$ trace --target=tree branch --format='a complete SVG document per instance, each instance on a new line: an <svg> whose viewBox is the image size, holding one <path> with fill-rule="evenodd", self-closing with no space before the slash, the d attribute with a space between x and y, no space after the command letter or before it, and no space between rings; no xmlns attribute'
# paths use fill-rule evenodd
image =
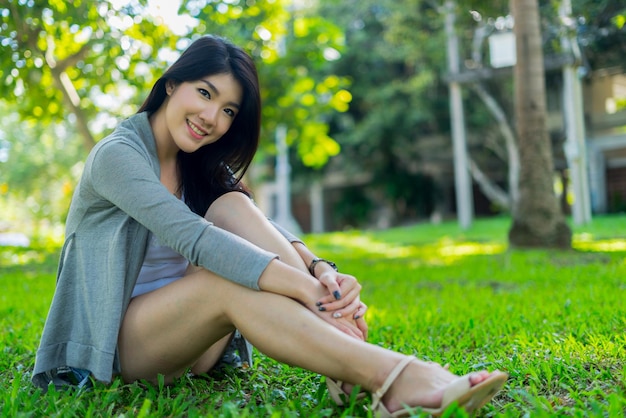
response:
<svg viewBox="0 0 626 418"><path fill-rule="evenodd" d="M95 140L89 128L84 110L80 106L80 98L74 86L66 72L59 71L56 67L51 68L51 73L55 82L61 91L64 99L71 112L75 114L78 127L78 129L83 139L83 144L86 150L87 151L91 150L95 144Z"/></svg>
<svg viewBox="0 0 626 418"><path fill-rule="evenodd" d="M511 210L511 205L509 197L505 191L501 189L498 185L492 182L482 171L471 157L469 159L469 166L472 177L476 182L481 190L490 201L507 210Z"/></svg>
<svg viewBox="0 0 626 418"><path fill-rule="evenodd" d="M83 59L95 42L90 38L86 43L82 45L80 49L75 53L60 61L56 61L56 66L60 71L64 72L68 67L76 65L79 61Z"/></svg>
<svg viewBox="0 0 626 418"><path fill-rule="evenodd" d="M519 196L520 159L515 135L506 117L505 113L498 103L488 91L484 87L481 83L471 83L470 86L475 93L479 96L495 119L499 129L504 139L507 151L508 159L508 183L511 202L515 203Z"/></svg>
<svg viewBox="0 0 626 418"><path fill-rule="evenodd" d="M74 54L60 61L56 61L54 57L54 39L49 39L47 43L47 48L45 51L40 49L37 44L37 39L42 29L38 30L28 25L22 18L16 3L9 3L11 14L18 29L18 33L23 33L27 35L18 38L17 41L32 50L37 52L43 56L47 65L50 69L52 77L63 96L64 101L68 106L71 112L75 114L77 119L78 129L83 139L83 143L87 151L91 149L95 144L95 140L89 129L86 116L83 109L80 106L80 98L77 92L65 70L76 63L86 55L94 42L89 40Z"/></svg>

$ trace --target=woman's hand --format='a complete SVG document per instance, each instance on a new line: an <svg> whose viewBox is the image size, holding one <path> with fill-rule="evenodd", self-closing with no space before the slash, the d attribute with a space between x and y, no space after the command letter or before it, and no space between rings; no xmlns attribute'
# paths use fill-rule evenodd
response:
<svg viewBox="0 0 626 418"><path fill-rule="evenodd" d="M341 331L350 336L364 341L367 339L367 327L364 322L362 318L359 320L355 320L351 318L334 318L331 312L324 312L318 310L316 313L326 321Z"/></svg>
<svg viewBox="0 0 626 418"><path fill-rule="evenodd" d="M328 289L329 295L323 297L318 300L316 305L321 312L331 312L334 319L343 323L347 323L358 328L360 332L358 338L365 340L367 339L368 328L364 316L367 310L367 306L360 299L360 292L362 287L354 277L350 275L339 273L333 270L326 270L319 276L318 280Z"/></svg>
<svg viewBox="0 0 626 418"><path fill-rule="evenodd" d="M361 305L360 294L362 287L353 276L336 272L333 270L327 270L318 276L318 280L328 289L329 295L322 297L317 301L317 305L320 310L325 311L333 312L336 318L341 317L351 317L355 319L362 317L365 312Z"/></svg>
<svg viewBox="0 0 626 418"><path fill-rule="evenodd" d="M316 301L322 299L328 294L328 290L319 281L315 281L307 296L308 301L304 301L303 304L316 315L346 334L355 338L363 340L367 339L367 327L362 318L356 319L349 316L343 317L339 317L332 312L325 309L321 309ZM365 313L366 308L364 304L359 304L363 306L356 311Z"/></svg>
<svg viewBox="0 0 626 418"><path fill-rule="evenodd" d="M368 331L368 327L366 322L364 318L364 315L367 309L367 306L363 303L361 301L361 305L355 316L355 322L357 326L363 335L364 336L363 341L367 341Z"/></svg>

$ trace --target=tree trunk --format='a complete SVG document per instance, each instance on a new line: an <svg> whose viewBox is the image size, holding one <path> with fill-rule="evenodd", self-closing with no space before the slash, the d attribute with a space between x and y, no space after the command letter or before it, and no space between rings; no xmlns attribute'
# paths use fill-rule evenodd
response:
<svg viewBox="0 0 626 418"><path fill-rule="evenodd" d="M520 156L520 194L509 235L510 246L522 247L571 248L571 230L565 221L553 188L554 171L552 151L546 123L546 102L544 66L537 0L511 0L511 7L515 22L515 26L517 61L514 70L515 98L515 115Z"/></svg>

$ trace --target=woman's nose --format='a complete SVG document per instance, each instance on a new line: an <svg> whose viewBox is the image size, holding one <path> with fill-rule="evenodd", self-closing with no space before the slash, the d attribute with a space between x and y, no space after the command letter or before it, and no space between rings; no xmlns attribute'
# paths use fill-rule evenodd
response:
<svg viewBox="0 0 626 418"><path fill-rule="evenodd" d="M210 105L205 107L199 115L202 121L206 124L211 125L215 122L217 115L218 110L216 106L212 106Z"/></svg>

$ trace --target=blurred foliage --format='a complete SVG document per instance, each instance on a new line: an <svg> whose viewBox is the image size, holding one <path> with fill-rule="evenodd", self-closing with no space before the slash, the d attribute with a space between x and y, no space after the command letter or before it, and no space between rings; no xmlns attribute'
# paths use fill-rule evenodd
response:
<svg viewBox="0 0 626 418"><path fill-rule="evenodd" d="M71 3L59 0L9 0L0 7L0 79L5 80L0 86L0 95L25 120L34 120L44 126L66 120L73 122L82 137L85 148L89 150L97 138L113 127L118 119L131 115L156 76L166 65L160 54L165 49L176 49L176 40L166 26L142 13L145 1L114 2L77 0Z"/></svg>
<svg viewBox="0 0 626 418"><path fill-rule="evenodd" d="M287 1L208 2L188 1L180 9L195 18L196 25L183 37L175 36L161 18L145 12L150 2L143 0L125 2L100 0L95 2L75 1L71 7L64 1L9 0L7 5L0 7L0 44L1 50L0 75L5 81L0 87L0 92L6 101L13 104L23 119L35 119L46 124L70 118L75 121L86 148L90 148L96 139L114 127L119 118L131 115L143 99L154 81L172 60L173 54L185 48L193 38L209 33L227 37L250 52L259 64L264 96L265 136L272 138L277 124L286 124L289 130L288 142L296 144L306 165L318 167L340 151L337 143L329 137L324 118L329 113L347 110L351 95L345 88L348 83L328 72L328 62L339 57L342 46L342 31L319 17L300 16ZM269 140L266 145L271 151L273 144Z"/></svg>
<svg viewBox="0 0 626 418"><path fill-rule="evenodd" d="M72 145L77 142L76 135L66 124L54 123L42 129L43 125L33 120L20 120L17 114L11 112L8 105L0 101L0 125L10 147L7 160L0 164L0 206L2 214L0 221L5 221L9 218L32 219L44 220L52 224L64 221L77 177L82 169L82 153L80 148Z"/></svg>
<svg viewBox="0 0 626 418"><path fill-rule="evenodd" d="M336 62L335 73L351 80L352 103L348 112L335 116L331 122L331 134L341 144L342 152L325 170L348 172L348 178L355 173L371 173L376 205L395 206L394 213L399 218L426 211L441 202L446 192L437 185L446 180L430 174L429 165L450 161L451 151L447 72L447 48L444 27L445 16L442 1L412 0L346 0L341 2L319 0L318 12L345 30L346 47L341 59ZM624 55L625 27L619 25L625 9L623 1L573 0L573 14L579 26L579 38L585 55L587 70L595 70L607 65L625 65ZM507 168L506 152L493 118L481 101L468 89L464 89L466 125L472 156L479 161L484 161L490 172L505 173ZM456 30L459 37L462 64L471 65L472 44L479 16L483 24L495 25L509 14L509 0L488 2L473 0L456 0ZM557 41L563 27L558 15L558 1L540 1L546 40L546 51L552 51L552 39ZM512 115L512 77L484 80L491 94L508 113ZM596 56L595 52L602 45L607 47ZM488 48L482 45L483 54L487 54ZM408 207L410 211L402 213L402 207Z"/></svg>
<svg viewBox="0 0 626 418"><path fill-rule="evenodd" d="M400 217L426 213L442 195L427 166L450 158L446 49L441 0L323 0L309 1L275 0L184 0L178 13L188 17L188 25L173 32L150 7L150 0L74 0L4 0L0 5L0 90L3 106L0 118L0 138L10 143L9 161L0 164L0 203L7 205L9 197L38 201L37 215L62 219L64 212L44 203L59 199L59 208L67 201L65 191L72 188L87 150L114 127L120 119L134 113L157 77L194 38L209 33L227 37L251 53L258 65L263 97L263 139L258 161L269 160L275 152L274 138L278 125L286 126L294 177L304 182L332 171L343 172L347 179L365 173L372 177L366 194L371 203L360 208L393 207ZM572 0L588 69L624 65L626 7L623 0ZM508 1L457 0L457 27L464 59L468 58L476 23L470 11L475 10L491 21L508 14ZM466 107L468 128L477 139L493 135L493 122L486 109L466 92L472 105ZM541 0L545 27L559 28L558 1ZM509 82L493 85L493 95L505 102L511 98ZM425 138L436 139L437 153L422 146ZM359 209L358 219L370 219Z"/></svg>

